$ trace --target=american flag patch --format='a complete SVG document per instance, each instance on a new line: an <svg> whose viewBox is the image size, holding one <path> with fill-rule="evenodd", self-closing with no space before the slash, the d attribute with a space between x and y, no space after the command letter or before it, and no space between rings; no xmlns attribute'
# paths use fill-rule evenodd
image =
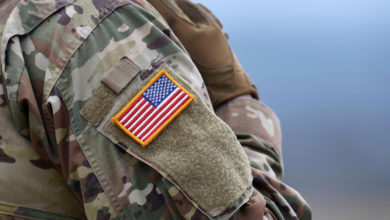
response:
<svg viewBox="0 0 390 220"><path fill-rule="evenodd" d="M144 147L148 145L170 122L194 100L194 97L186 90L181 86L168 74L166 70L162 70L116 115L111 120L124 132Z"/></svg>

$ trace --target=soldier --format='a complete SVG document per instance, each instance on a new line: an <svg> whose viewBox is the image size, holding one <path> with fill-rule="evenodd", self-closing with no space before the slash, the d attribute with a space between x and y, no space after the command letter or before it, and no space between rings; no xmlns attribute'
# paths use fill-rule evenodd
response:
<svg viewBox="0 0 390 220"><path fill-rule="evenodd" d="M187 1L162 1L128 0L60 0L54 1L43 0L39 1L22 1L15 7L18 1L0 1L2 24L8 19L6 26L2 25L2 83L0 105L0 215L44 219L86 218L91 219L273 219L311 219L310 209L297 192L280 182L282 171L280 144L280 131L278 120L271 110L260 102L256 90L232 53L222 30L214 16L205 8Z"/></svg>

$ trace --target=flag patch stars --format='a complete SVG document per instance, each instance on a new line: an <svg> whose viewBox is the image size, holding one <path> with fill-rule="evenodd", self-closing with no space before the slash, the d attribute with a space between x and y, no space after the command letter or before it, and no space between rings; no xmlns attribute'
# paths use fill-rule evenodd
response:
<svg viewBox="0 0 390 220"><path fill-rule="evenodd" d="M194 100L193 96L181 86L168 74L166 70L162 70L116 115L111 120L124 132L144 147L148 145L170 122Z"/></svg>
<svg viewBox="0 0 390 220"><path fill-rule="evenodd" d="M150 104L157 108L158 105L168 96L176 89L179 88L165 75L163 75L157 79L142 95L145 99L149 101Z"/></svg>

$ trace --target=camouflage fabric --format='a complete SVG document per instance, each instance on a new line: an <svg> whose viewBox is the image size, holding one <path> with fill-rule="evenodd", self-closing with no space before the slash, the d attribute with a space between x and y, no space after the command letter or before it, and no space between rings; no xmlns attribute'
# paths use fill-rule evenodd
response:
<svg viewBox="0 0 390 220"><path fill-rule="evenodd" d="M215 109L227 101L240 95L250 94L257 99L258 97L256 88L242 68L236 57L229 46L227 36L222 29L222 25L218 20L207 8L200 4L195 4L187 0L148 0L161 14L171 27L185 47L202 75L214 107Z"/></svg>
<svg viewBox="0 0 390 220"><path fill-rule="evenodd" d="M204 80L214 108L218 107L222 104L240 95L251 94L254 98L258 98L258 94L254 85L243 69L229 46L227 36L223 30L220 22L207 8L200 4L195 4L187 0L148 0L162 15L188 51L193 61L201 73Z"/></svg>
<svg viewBox="0 0 390 220"><path fill-rule="evenodd" d="M67 185L62 175L48 163L44 162L34 150L30 143L17 132L11 119L9 110L5 102L2 86L0 86L0 174L0 215L28 216L43 219L71 219L75 218L79 219L84 218L84 211L82 207Z"/></svg>
<svg viewBox="0 0 390 220"><path fill-rule="evenodd" d="M36 152L31 144L17 132L14 126L6 100L2 83L2 77L0 77L0 174L0 219L8 219L12 216L17 218L32 217L42 219L81 219L85 218L84 211L82 207L67 185L62 175L50 164L43 161ZM0 28L0 37L2 34L5 21L11 11L19 1L3 1L1 5Z"/></svg>
<svg viewBox="0 0 390 220"><path fill-rule="evenodd" d="M273 172L281 169L279 157L266 142L250 135L239 135L238 138L245 147L256 149L256 153L268 155L259 157L258 162L265 166L249 169L249 160L235 138L233 132L211 111L211 103L200 73L181 44L162 17L145 1L113 0L109 1L65 0L51 1L22 1L11 14L4 32L2 44L3 84L6 92L1 94L5 121L12 117L15 123L15 129L7 121L7 129L14 129L31 141L32 145L19 142L11 146L8 138L0 143L0 169L13 169L18 172L16 165L45 168L43 173L33 169L28 172L35 173L49 183L47 188L32 196L33 201L39 198L48 199L43 202L29 203L21 208L23 201L12 203L10 195L0 198L0 214L19 216L42 219L83 218L82 210L88 219L244 219L297 218L310 219L310 213L304 200L295 191L281 183ZM126 101L162 68L167 69L197 97L197 102L179 117L143 152L128 140L122 141L107 122L115 110L120 109ZM105 75L110 74L123 58L131 60L140 70L122 92L118 95L101 82ZM187 152L181 147L178 153L190 161L183 179L165 163L167 155L163 154L178 146L200 150ZM65 178L66 183L80 202L80 207L73 207L75 200L63 185L64 179L50 167L55 167ZM20 146L24 146L29 153L18 159L12 151ZM213 126L224 131L208 139L206 129ZM184 133L186 138L180 141L172 135L179 131ZM192 192L211 193L202 198ZM213 178L216 186L202 182ZM216 206L211 201L224 201L226 196L226 202ZM198 164L196 159L203 159L210 162ZM155 150L159 144L168 149ZM216 185L222 180L230 184ZM11 133L0 129L1 135ZM36 181L33 177L25 176L32 182ZM11 139L20 137L13 133ZM5 108L6 98L9 107ZM200 176L191 174L206 173ZM15 178L15 182L24 180Z"/></svg>

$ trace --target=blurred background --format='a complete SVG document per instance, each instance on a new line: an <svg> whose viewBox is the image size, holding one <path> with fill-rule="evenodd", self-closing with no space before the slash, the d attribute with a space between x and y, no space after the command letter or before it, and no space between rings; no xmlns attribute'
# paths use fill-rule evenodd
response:
<svg viewBox="0 0 390 220"><path fill-rule="evenodd" d="M220 20L229 36L230 42L244 68L251 76L259 90L261 99L275 111L281 120L283 132L283 147L285 171L284 181L298 190L312 206L314 219L390 219L390 47L390 0L329 0L325 1L311 0L239 0L196 0L213 11Z"/></svg>

